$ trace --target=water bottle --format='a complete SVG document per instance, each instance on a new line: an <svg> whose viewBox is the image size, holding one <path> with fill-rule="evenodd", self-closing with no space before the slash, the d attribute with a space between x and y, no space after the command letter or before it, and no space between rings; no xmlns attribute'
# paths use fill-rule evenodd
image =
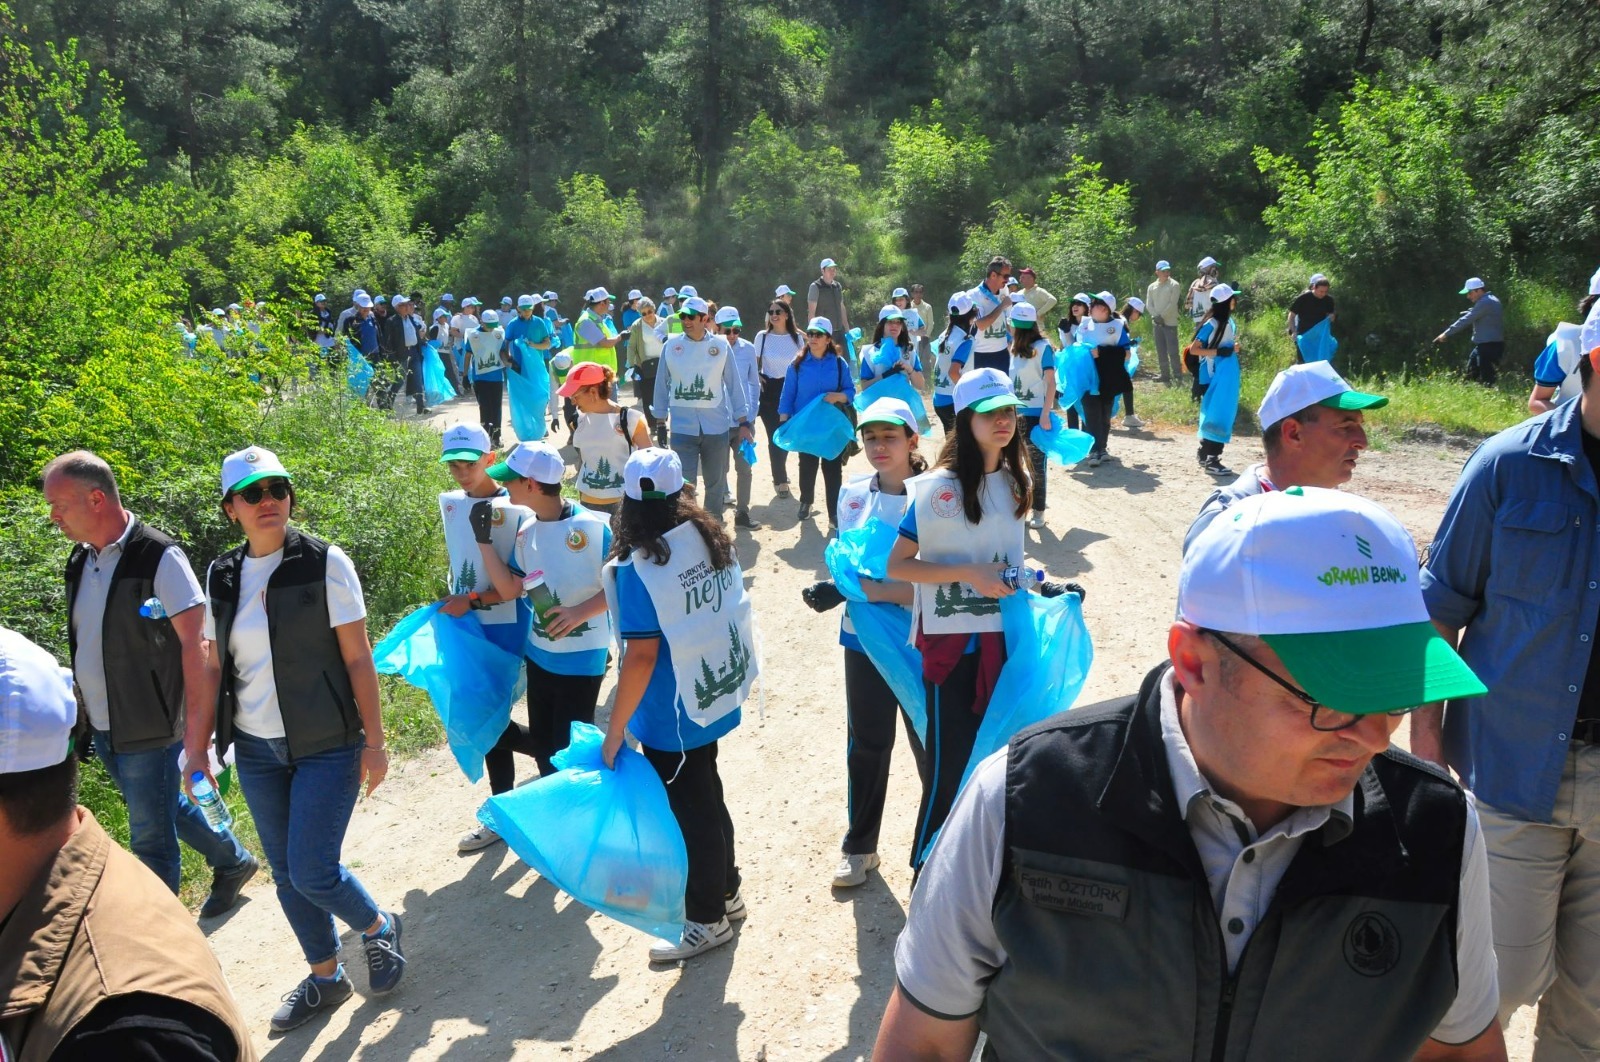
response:
<svg viewBox="0 0 1600 1062"><path fill-rule="evenodd" d="M739 447L739 452L741 456L750 467L755 467L758 463L756 446L752 440L744 440Z"/></svg>
<svg viewBox="0 0 1600 1062"><path fill-rule="evenodd" d="M159 598L153 596L142 603L139 609L139 613L142 617L154 620L159 620L167 618L167 614Z"/></svg>
<svg viewBox="0 0 1600 1062"><path fill-rule="evenodd" d="M1008 587L1014 590L1036 590L1044 583L1046 576L1045 571L1024 566L1012 566L1004 569L1000 574L1001 581Z"/></svg>
<svg viewBox="0 0 1600 1062"><path fill-rule="evenodd" d="M217 833L227 833L233 821L230 811L203 771L196 771L191 774L191 799L202 812L209 826Z"/></svg>
<svg viewBox="0 0 1600 1062"><path fill-rule="evenodd" d="M550 610L557 606L558 602L545 581L545 573L541 570L536 570L524 576L523 587L533 609L538 617L541 628L545 625Z"/></svg>

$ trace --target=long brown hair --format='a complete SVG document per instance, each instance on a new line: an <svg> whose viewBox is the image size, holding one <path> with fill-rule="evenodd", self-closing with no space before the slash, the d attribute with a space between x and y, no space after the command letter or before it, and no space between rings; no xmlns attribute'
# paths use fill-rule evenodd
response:
<svg viewBox="0 0 1600 1062"><path fill-rule="evenodd" d="M977 525L982 519L981 488L985 473L983 454L971 427L975 412L969 407L956 414L955 430L946 440L939 455L937 467L954 472L962 490L964 511L968 524ZM1007 472L1016 506L1013 516L1021 519L1031 507L1032 485L1029 463L1025 456L1021 432L1017 430L1002 451L1001 468Z"/></svg>
<svg viewBox="0 0 1600 1062"><path fill-rule="evenodd" d="M1014 333L1010 351L1012 355L1025 358L1035 357L1038 353L1034 345L1043 338L1036 322L1024 322L1025 326L1013 324Z"/></svg>
<svg viewBox="0 0 1600 1062"><path fill-rule="evenodd" d="M719 571L727 568L734 560L732 541L720 521L698 505L688 490L681 490L665 498L641 500L624 497L618 513L610 557L626 560L637 548L658 565L666 564L671 556L671 549L664 539L665 534L686 522L694 524L709 552L713 567Z"/></svg>

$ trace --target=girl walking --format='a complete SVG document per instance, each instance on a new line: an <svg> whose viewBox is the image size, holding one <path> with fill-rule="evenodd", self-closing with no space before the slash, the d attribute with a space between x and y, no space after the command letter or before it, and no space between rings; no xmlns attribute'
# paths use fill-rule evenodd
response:
<svg viewBox="0 0 1600 1062"><path fill-rule="evenodd" d="M972 298L968 292L960 291L951 295L947 305L947 329L938 339L939 349L935 362L934 410L948 439L954 428L954 388L966 366L972 347L974 322L977 316Z"/></svg>
<svg viewBox="0 0 1600 1062"><path fill-rule="evenodd" d="M1094 438L1094 447L1087 459L1087 464L1094 468L1110 457L1107 451L1112 406L1116 397L1132 387L1125 363L1130 341L1122 320L1115 316L1115 299L1108 292L1091 297L1089 319L1079 327L1078 341L1092 347L1097 377L1097 393L1083 395L1085 428Z"/></svg>
<svg viewBox="0 0 1600 1062"><path fill-rule="evenodd" d="M779 406L779 422L783 423L820 395L828 402L841 407L846 406L854 396L855 390L848 364L834 345L832 321L823 317L814 317L808 324L806 331L806 349L793 358L786 370ZM803 521L814 515L813 503L817 471L820 465L823 474L827 513L830 529L837 527L837 494L842 484L842 455L824 459L812 454L800 453L798 457L799 473L799 505L797 518Z"/></svg>
<svg viewBox="0 0 1600 1062"><path fill-rule="evenodd" d="M1203 471L1216 478L1233 477L1233 471L1222 464L1221 457L1225 445L1230 441L1240 393L1240 368L1236 350L1237 328L1232 316L1238 294L1230 285L1220 282L1209 290L1211 305L1186 353L1196 358L1199 364L1197 378L1204 390L1200 400L1199 441L1197 459Z"/></svg>
<svg viewBox="0 0 1600 1062"><path fill-rule="evenodd" d="M807 345L794 320L792 308L784 298L778 298L771 303L766 313L766 327L758 332L753 342L756 347L760 389L758 413L768 437L768 456L774 488L777 496L790 497L787 462L788 452L776 444L774 437L780 423L779 406L788 367Z"/></svg>
<svg viewBox="0 0 1600 1062"><path fill-rule="evenodd" d="M1052 430L1057 388L1054 350L1038 329L1037 310L1030 304L1023 302L1013 305L1008 313L1012 337L1010 379L1014 393L1020 403L1018 433L1022 437L1030 461L1033 482L1032 513L1025 524L1029 529L1042 530L1045 526L1044 514L1047 498L1046 457L1042 450L1033 444L1028 434L1035 425L1042 425L1046 431Z"/></svg>

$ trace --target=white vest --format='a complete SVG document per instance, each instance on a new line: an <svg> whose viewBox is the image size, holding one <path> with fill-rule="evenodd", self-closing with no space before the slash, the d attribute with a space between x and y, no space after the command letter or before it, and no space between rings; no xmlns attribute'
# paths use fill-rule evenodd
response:
<svg viewBox="0 0 1600 1062"><path fill-rule="evenodd" d="M662 359L670 375L668 399L668 406L709 409L722 407L723 370L731 353L722 337L708 335L698 343L681 334L673 336L663 347Z"/></svg>
<svg viewBox="0 0 1600 1062"><path fill-rule="evenodd" d="M582 603L601 591L601 572L605 562L604 537L608 522L604 516L578 507L573 516L562 520L540 521L530 513L522 523L516 538L516 555L523 573L543 572L546 585L555 597L556 604L570 606ZM529 644L552 653L570 653L609 647L612 641L612 625L609 611L591 618L561 638L553 639L544 631L537 610L533 610L533 618L529 633Z"/></svg>
<svg viewBox="0 0 1600 1062"><path fill-rule="evenodd" d="M1033 344L1034 356L1025 358L1013 354L1010 361L1010 374L1013 391L1024 408L1037 409L1044 407L1046 386L1043 354L1050 349L1047 341L1040 339Z"/></svg>
<svg viewBox="0 0 1600 1062"><path fill-rule="evenodd" d="M492 581L483 569L482 555L470 523L470 512L479 501L490 500L495 512L491 528L491 543L496 554L509 564L515 562L518 524L533 517L528 509L513 504L503 491L490 499L470 498L460 489L439 494L439 501L450 567L449 589L454 595L476 590L479 594L493 589ZM497 602L476 613L483 625L511 624L517 620L517 601Z"/></svg>
<svg viewBox="0 0 1600 1062"><path fill-rule="evenodd" d="M982 490L982 521L975 527L965 519L961 487L953 471L937 469L906 481L915 509L919 560L951 564L973 563L1019 565L1023 562L1025 530L1022 518L1013 515L1016 508L1008 473L1003 469L985 475ZM998 600L978 595L967 583L916 584L915 610L925 634L992 632L1003 630Z"/></svg>
<svg viewBox="0 0 1600 1062"><path fill-rule="evenodd" d="M837 509L840 532L861 526L874 517L892 526L899 526L909 500L909 493L897 495L884 493L876 488L876 473L857 476L841 488ZM855 631L846 609L841 622L841 631L852 635Z"/></svg>
<svg viewBox="0 0 1600 1062"><path fill-rule="evenodd" d="M576 485L583 496L605 502L617 500L623 496L623 469L631 450L628 436L623 434L629 426L619 427L619 420L629 420L627 409L622 414L608 413L579 413L577 426L573 435L573 444L579 452L580 466ZM630 420L630 426L638 421Z"/></svg>
<svg viewBox="0 0 1600 1062"><path fill-rule="evenodd" d="M990 353L1004 349L1009 345L1008 309L1003 309L991 324L979 332L974 341L974 352ZM970 292L978 311L977 317L982 318L991 313L997 303L1003 307L1009 307L1009 296L1003 287L998 296L989 292L984 284L980 284Z"/></svg>
<svg viewBox="0 0 1600 1062"><path fill-rule="evenodd" d="M503 332L498 328L491 331L485 331L480 328L471 332L467 337L468 344L471 354L471 362L474 372L480 373L497 372L501 370L500 350L504 341Z"/></svg>
<svg viewBox="0 0 1600 1062"><path fill-rule="evenodd" d="M1584 354L1581 344L1582 325L1560 322L1547 340L1547 344L1556 344L1558 364L1567 374L1561 383L1553 400L1558 406L1576 397L1583 391L1578 365Z"/></svg>
<svg viewBox="0 0 1600 1062"><path fill-rule="evenodd" d="M953 397L955 383L950 378L950 373L953 355L967 338L967 334L959 325L949 329L946 334L936 341L938 345L935 363L934 392L937 395Z"/></svg>
<svg viewBox="0 0 1600 1062"><path fill-rule="evenodd" d="M609 563L605 570L605 586L609 605L616 610L615 565L631 563L654 605L663 635L670 650L677 692L686 715L699 726L707 726L742 706L758 676L753 613L737 559L720 572L712 568L710 554L695 524L683 523L663 536L672 553L667 563L660 566L636 550L628 559Z"/></svg>

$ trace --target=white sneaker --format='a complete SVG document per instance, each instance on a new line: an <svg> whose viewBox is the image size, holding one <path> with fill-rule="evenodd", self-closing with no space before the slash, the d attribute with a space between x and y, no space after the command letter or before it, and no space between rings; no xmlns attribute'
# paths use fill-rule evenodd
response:
<svg viewBox="0 0 1600 1062"><path fill-rule="evenodd" d="M737 890L733 896L725 899L725 918L730 922L746 919L748 911L745 902L742 897L742 891Z"/></svg>
<svg viewBox="0 0 1600 1062"><path fill-rule="evenodd" d="M834 888L848 888L860 886L866 882L869 871L880 866L880 858L875 852L865 854L844 854L836 868L832 883Z"/></svg>
<svg viewBox="0 0 1600 1062"><path fill-rule="evenodd" d="M461 836L458 842L458 853L468 853L480 850L501 842L503 838L494 830L484 825L480 824Z"/></svg>
<svg viewBox="0 0 1600 1062"><path fill-rule="evenodd" d="M1132 413L1123 418L1122 425L1124 429L1131 430L1138 430L1144 428L1144 422Z"/></svg>
<svg viewBox="0 0 1600 1062"><path fill-rule="evenodd" d="M1035 512L1026 521L1025 526L1030 529L1037 530L1042 530L1046 527L1045 519L1042 513Z"/></svg>
<svg viewBox="0 0 1600 1062"><path fill-rule="evenodd" d="M732 940L733 932L727 917L723 917L713 924L706 924L690 921L685 922L679 943L675 944L660 943L650 949L649 958L651 962L671 962L690 958L726 944Z"/></svg>

